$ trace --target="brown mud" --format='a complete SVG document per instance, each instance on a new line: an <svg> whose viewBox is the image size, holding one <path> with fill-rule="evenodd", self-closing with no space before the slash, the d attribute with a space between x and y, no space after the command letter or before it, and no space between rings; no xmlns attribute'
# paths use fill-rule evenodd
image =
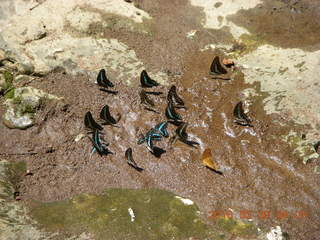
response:
<svg viewBox="0 0 320 240"><path fill-rule="evenodd" d="M199 142L200 146L197 150L179 142L169 147L169 138L155 144L167 151L159 158L154 157L144 145L137 145L138 136L165 119L166 95L169 87L162 86L155 89L165 92L160 96L152 96L161 114L146 111L140 104L139 91L139 76L132 81L133 85L129 87L117 81L116 73L112 73L111 78L120 94L112 95L100 91L94 80L84 75L71 76L56 72L35 80L29 85L64 98L64 104L48 104L37 113L37 122L34 127L24 131L7 129L1 123L0 152L12 160L24 160L27 164L27 168L32 174L25 177L20 190L22 199L27 205L30 200L49 201L64 200L80 193L100 193L107 188L113 187L130 188L161 188L190 199L196 203L207 218L211 211L233 209L236 216L243 210L252 211L252 217L265 231L277 225L290 234L290 239L319 239L315 232L319 229L320 213L319 206L320 194L318 189L320 182L319 178L308 165L303 165L301 160L292 153L293 149L280 138L293 129L302 133L306 129L294 125L287 119L281 119L276 115L266 115L263 109L263 99L267 93L260 93L260 97L245 99L243 90L249 87L255 88L259 93L259 85L245 85L242 72L236 67L233 80L227 81L211 79L208 72L213 57L221 52L197 51L206 44L217 42L212 36L212 32L200 31L197 41L186 41L185 34L192 29L201 28L198 20L202 14L201 9L192 7L181 0L168 1L136 1L140 8L145 9L156 21L153 36L148 36L105 31L108 38L115 37L133 48L148 67L166 71L169 76L170 83L177 86L178 93L187 104L187 110L178 110L189 125L187 130L191 139ZM118 124L120 128L105 126L103 131L106 141L110 143L109 149L115 154L102 157L95 153L91 155L92 144L88 138L84 138L77 142L73 141L79 133L87 134L82 121L86 112L90 110L97 121L101 109L105 104L109 105L113 116L119 113L123 116ZM248 115L253 121L254 128L239 126L233 123L233 108L241 100L248 100L252 103ZM223 176L214 173L201 165L201 155L205 148L210 148ZM124 156L125 150L130 147L133 149L133 158L144 171L138 172L127 164ZM271 218L262 220L257 216L260 211L271 211ZM289 211L289 218L279 219L274 215L279 211ZM293 216L299 211L308 212L308 217L300 218ZM227 36L217 34L219 41L233 41ZM273 35L273 42L281 42L281 37ZM169 133L173 135L175 127L169 124ZM0 106L0 113L4 113L4 107ZM276 122L286 123L285 128ZM173 22L177 28L171 27ZM32 156L29 152L37 153Z"/></svg>
<svg viewBox="0 0 320 240"><path fill-rule="evenodd" d="M229 81L213 80L208 74L208 69L215 53L204 52L190 57L190 61L186 66L186 74L180 79L172 80L177 86L179 95L184 99L187 105L187 110L179 110L184 120L189 123L188 131L190 138L200 143L200 147L195 149L179 142L170 147L167 138L156 144L167 151L159 158L154 157L144 145L137 145L138 136L165 119L164 112L166 105L165 95L153 97L161 114L146 111L140 104L139 94L140 86L128 87L114 80L119 91L119 95L111 95L99 90L93 79L88 79L85 75L70 76L59 73L52 74L45 78L34 81L31 85L59 96L63 96L66 105L49 105L38 113L39 124L25 131L11 130L1 126L1 131L10 138L1 140L1 146L8 146L1 152L14 153L38 152L34 155L15 156L15 160L26 160L27 168L34 175L25 177L21 191L23 200L55 201L69 198L77 194L86 192L99 193L109 187L138 188L148 188L155 187L172 191L196 202L204 213L208 214L212 211L233 209L238 214L243 210L250 210L262 227L280 225L295 239L302 239L317 229L319 220L318 206L320 197L318 190L319 180L308 167L292 154L291 149L278 137L286 134L290 128L290 123L284 128L274 123L278 116L266 115L262 109L262 98L244 99L241 91L249 86L243 83L243 76L240 71L235 70L234 79ZM85 137L78 142L73 141L79 133L86 133L83 122L84 115L88 110L93 113L94 118L98 120L99 112L105 104L109 104L113 116L118 112L123 116L118 124L120 128L105 126L103 131L106 141L110 143L109 149L115 154L101 157L97 154L91 154L92 143ZM239 126L233 123L233 108L239 100L252 100L249 116L253 121L254 128ZM223 173L223 177L201 166L201 154L205 148L211 148L214 158ZM124 152L129 147L133 148L134 160L145 170L139 173L125 162ZM257 217L258 211L272 211L272 216L267 220L262 220ZM291 217L278 220L275 215L278 211L288 211ZM293 215L298 211L306 211L310 216L297 220ZM166 93L169 89L163 86L156 89ZM175 127L170 124L169 131L173 136Z"/></svg>
<svg viewBox="0 0 320 240"><path fill-rule="evenodd" d="M277 47L288 48L300 48L309 51L319 50L320 46L319 33L320 32L319 13L320 8L319 1L313 0L263 0L263 3L251 9L245 10L241 10L234 15L227 18L236 24L247 29L251 33L252 33L259 39Z"/></svg>

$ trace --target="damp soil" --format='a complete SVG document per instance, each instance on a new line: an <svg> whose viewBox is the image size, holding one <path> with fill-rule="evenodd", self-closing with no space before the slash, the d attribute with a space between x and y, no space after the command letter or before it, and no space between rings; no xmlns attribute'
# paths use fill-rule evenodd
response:
<svg viewBox="0 0 320 240"><path fill-rule="evenodd" d="M320 32L319 14L320 6L318 0L263 0L262 3L251 9L245 10L241 10L234 15L228 16L228 20L232 21L236 24L247 29L251 33L255 35L260 41L265 42L278 47L287 48L300 48L309 51L320 50L319 30Z"/></svg>
<svg viewBox="0 0 320 240"><path fill-rule="evenodd" d="M186 101L187 110L179 110L184 120L190 124L187 130L191 139L199 142L200 146L196 149L179 142L171 146L168 139L157 142L157 146L167 150L159 159L149 152L145 145L137 145L138 137L165 119L166 95L169 87L161 86L153 89L165 93L159 96L152 96L157 104L158 114L145 110L140 103L139 93L141 89L138 76L130 87L112 79L120 93L113 95L99 90L94 80L84 75L71 76L60 73L53 73L44 78L35 80L30 85L64 98L63 104L49 104L38 112L35 126L24 131L8 129L1 125L1 132L10 138L1 138L1 153L22 154L9 156L14 160L24 160L27 164L27 169L32 173L25 177L20 190L23 201L35 200L47 202L67 199L80 193L100 193L107 188L117 187L124 188L158 188L168 190L184 197L192 199L200 208L205 218L213 211L233 209L235 216L244 210L252 210L252 217L263 228L279 225L294 239L306 239L317 230L319 220L319 179L308 166L302 164L301 160L292 154L292 150L279 136L286 135L293 126L288 123L285 128L275 123L280 120L276 115L266 115L263 110L262 97L244 99L242 92L245 88L252 87L259 91L259 86L244 85L243 75L238 69L234 69L233 79L229 81L213 79L208 75L208 69L214 55L219 54L212 52L201 52L190 57L186 64L186 74L179 78L170 81L177 86L179 95ZM83 121L86 112L90 110L97 121L100 111L105 104L109 105L113 115L120 113L122 117L117 127L105 126L103 132L105 140L110 143L109 148L114 154L102 157L97 154L91 154L92 144L87 136L76 143L75 139L77 135L87 133ZM236 125L233 121L233 107L241 100L251 100L249 116L253 121L254 128ZM201 165L201 155L205 148L210 148L222 174L218 175ZM133 158L144 171L138 172L127 164L124 156L125 150L130 147L133 149ZM288 211L291 217L278 220L275 214L279 211ZM259 211L271 211L271 216L268 220L258 218ZM309 215L303 219L293 216L299 211L306 211ZM172 137L176 127L169 124L169 132ZM27 152L37 153L32 155Z"/></svg>
<svg viewBox="0 0 320 240"><path fill-rule="evenodd" d="M212 211L233 209L235 216L245 209L251 211L253 220L263 229L267 230L277 225L281 226L282 230L289 233L290 239L318 239L320 215L319 205L320 195L318 189L320 180L309 165L303 165L301 160L293 154L293 149L280 138L293 129L302 132L307 130L294 125L288 120L275 115L266 115L263 109L263 100L267 93L260 93L259 85L245 85L242 72L236 67L233 73L233 79L229 81L213 79L207 74L214 55L224 55L220 52L206 51L200 53L199 49L208 43L233 41L229 35L216 31L201 30L200 24L203 13L200 8L194 8L182 1L142 1L134 1L141 8L145 10L156 20L152 36L148 36L130 33L118 33L106 30L106 36L118 39L133 48L147 67L167 71L170 83L177 86L178 94L186 101L187 109L178 111L189 125L187 131L191 139L199 142L200 146L196 149L179 142L171 146L167 137L155 144L167 151L158 159L149 152L145 145L137 145L138 137L165 119L166 96L169 86L161 86L153 89L165 93L159 96L151 96L156 103L159 114L145 110L140 103L139 93L141 89L138 75L131 87L118 82L116 72L110 76L119 94L113 95L99 90L94 80L86 75L71 76L60 72L54 72L43 78L36 79L29 85L64 98L63 103L48 103L38 111L36 125L24 131L6 128L0 123L0 150L4 157L14 161L24 160L30 173L23 180L20 192L21 199L26 204L34 200L48 202L68 199L80 193L101 193L108 188L160 188L193 200L199 207L205 219L212 223L208 218ZM115 154L102 157L95 153L91 154L92 145L89 138L85 137L76 143L75 138L80 134L87 134L83 121L86 112L91 111L94 118L98 121L100 111L105 104L109 105L113 115L120 113L122 117L117 127L105 126L103 131L105 140L110 144L108 148ZM233 121L233 108L241 99L251 102L248 115L253 121L254 128L236 125ZM223 175L219 175L201 165L201 154L207 148L211 149L214 159ZM127 164L124 155L128 147L133 148L133 158L144 171L138 172ZM256 89L260 96L246 99L243 90L249 87ZM193 29L200 29L195 40L186 41L186 33ZM269 40L279 44L284 42L282 35L271 33ZM267 219L258 218L259 211L271 211L271 217ZM276 217L277 211L287 211L290 217L282 219ZM294 217L298 211L305 211L309 216L302 218ZM170 137L174 134L175 126L169 124ZM4 113L4 107L0 106L0 114Z"/></svg>

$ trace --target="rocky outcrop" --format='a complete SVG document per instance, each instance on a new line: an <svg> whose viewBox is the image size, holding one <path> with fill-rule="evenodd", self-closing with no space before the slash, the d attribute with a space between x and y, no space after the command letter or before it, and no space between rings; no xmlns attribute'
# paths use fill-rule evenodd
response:
<svg viewBox="0 0 320 240"><path fill-rule="evenodd" d="M60 100L62 99L50 94L49 94L37 89L30 87L22 87L20 88L12 89L12 96L8 96L5 105L7 106L7 110L3 116L3 122L7 127L12 128L25 129L33 125L34 121L35 114L37 110L45 101L50 100Z"/></svg>
<svg viewBox="0 0 320 240"><path fill-rule="evenodd" d="M5 53L5 57L14 59L21 64L18 66L25 71L34 72L34 74L43 75L57 68L66 70L64 71L74 74L80 72L96 72L102 68L117 72L119 79L129 82L133 77L137 77L144 68L143 63L139 61L134 51L124 44L115 39L111 39L104 36L104 29L110 29L116 31L126 29L126 31L138 32L141 34L149 34L151 30L150 25L151 17L145 12L135 7L132 3L114 0L106 2L101 0L90 1L92 2L71 0L66 2L61 0L55 1L29 1L26 8L26 2L22 0L16 0L6 4L17 12L21 13L8 16L2 21L9 26L8 28L0 29L0 48ZM160 73L154 78L160 82L165 83L167 78L165 73Z"/></svg>

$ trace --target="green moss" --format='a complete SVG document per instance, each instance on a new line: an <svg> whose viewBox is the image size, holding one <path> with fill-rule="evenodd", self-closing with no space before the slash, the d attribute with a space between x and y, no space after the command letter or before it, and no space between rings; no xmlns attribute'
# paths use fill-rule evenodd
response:
<svg viewBox="0 0 320 240"><path fill-rule="evenodd" d="M4 181L0 182L0 183L4 188L5 186L5 192L8 196L12 196L13 198L13 193L15 192L19 192L20 185L23 176L26 171L26 164L22 161L18 162L10 162L6 164L5 169L5 175L4 173L5 178Z"/></svg>
<svg viewBox="0 0 320 240"><path fill-rule="evenodd" d="M13 84L13 74L7 71L6 70L3 74L3 76L5 80L7 87L8 88L12 86Z"/></svg>
<svg viewBox="0 0 320 240"><path fill-rule="evenodd" d="M241 237L248 236L254 236L258 233L256 228L253 224L247 223L243 223L245 222L235 220L230 218L226 218L222 217L217 220L217 225L225 231L229 233L233 234L237 236L243 236Z"/></svg>
<svg viewBox="0 0 320 240"><path fill-rule="evenodd" d="M204 224L197 214L198 208L194 205L185 205L171 193L161 190L154 189L144 190L120 189L109 189L102 195L83 194L66 201L40 204L31 210L31 215L49 231L57 231L74 234L79 234L86 231L94 235L96 239L186 239L189 237L196 237L202 239L209 235L208 226ZM127 208L132 208L136 219L132 222Z"/></svg>
<svg viewBox="0 0 320 240"><path fill-rule="evenodd" d="M260 46L264 44L266 42L256 35L252 34L242 34L239 39L241 40L238 43L234 44L234 52L230 55L234 57L238 57L244 55L245 55L255 50Z"/></svg>
<svg viewBox="0 0 320 240"><path fill-rule="evenodd" d="M6 70L3 74L4 82L5 83L1 84L2 91L3 91L6 96L8 92L12 90L14 86L13 85L13 74L7 71ZM12 92L10 96L9 94L9 97L12 96Z"/></svg>
<svg viewBox="0 0 320 240"><path fill-rule="evenodd" d="M14 189L12 185L9 182L5 181L0 181L0 187L1 191L0 194L0 198L9 198L7 197L11 198L12 197L14 193Z"/></svg>
<svg viewBox="0 0 320 240"><path fill-rule="evenodd" d="M12 88L8 91L7 91L4 97L6 98L4 99L13 99L14 97L15 90L16 89Z"/></svg>
<svg viewBox="0 0 320 240"><path fill-rule="evenodd" d="M21 104L20 106L20 110L22 114L29 113L35 113L36 111L36 109L33 105L29 104Z"/></svg>

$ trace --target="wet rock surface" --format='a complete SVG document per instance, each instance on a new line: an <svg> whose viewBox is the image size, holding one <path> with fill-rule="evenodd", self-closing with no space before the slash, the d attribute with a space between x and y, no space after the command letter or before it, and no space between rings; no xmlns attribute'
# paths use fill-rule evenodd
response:
<svg viewBox="0 0 320 240"><path fill-rule="evenodd" d="M23 130L9 129L0 123L0 149L2 157L10 162L24 161L30 174L22 178L19 188L20 207L27 206L44 230L54 233L42 236L49 239L104 239L104 214L93 207L103 199L108 202L105 188L162 189L192 200L199 206L201 226L201 233L182 235L180 223L161 222L164 239L169 239L173 232L177 238L185 239L189 237L224 239L303 239L317 239L319 216L319 157L314 146L318 139L318 112L311 107L318 102L315 79L319 55L314 35L306 36L309 29L317 29L317 22L311 21L299 41L299 35L288 31L291 14L299 14L294 23L297 28L317 13L311 12L311 6L317 6L314 1L304 1L297 4L308 8L291 12L293 1L249 1L241 11L239 4L215 1L209 6L207 1L193 0L189 5L182 1L123 1L115 10L113 2L103 5L104 1L92 1L90 6L81 1L23 1L17 0L10 2L5 0L0 12L6 11L0 21L11 26L0 31L0 73L7 71L13 74L15 91L7 91L9 82L2 78L2 103L14 98L26 88L39 93L46 93L63 98L63 105L52 101L39 107L38 94L33 94L36 98L37 114L32 115L33 127ZM187 109L176 109L187 123L190 139L201 143L197 149L178 141L172 146L167 138L154 144L166 150L159 159L151 154L145 145L137 145L138 137L165 119L166 95L171 84L175 84L179 95L185 101ZM101 157L97 153L91 154L92 144L84 127L83 118L86 112L91 111L94 118L100 123L99 114L105 104L109 104L112 115L121 114L118 127L105 126L102 132L109 148L114 154ZM165 93L159 96L151 96L160 114L148 111L140 104L140 73L144 68L161 86L154 89ZM210 63L217 54L222 59L234 59L235 66L229 69L231 80L212 79L209 73ZM119 94L114 95L101 91L95 82L97 73L103 67ZM233 109L239 101L243 102L253 127L239 125L234 122ZM203 166L201 157L205 149L210 149L214 161L223 175L218 174ZM126 163L125 152L131 146L134 159L144 170L140 173ZM217 219L210 217L215 210L231 211L233 219ZM76 215L76 219L58 218L54 212L69 212ZM277 35L273 14L281 23L285 35ZM76 204L80 201L87 207L84 214L78 215ZM127 237L145 239L135 227ZM165 208L176 200L166 198L164 203L158 201L159 208ZM129 202L136 198L136 194L130 195L114 195ZM171 138L175 133L176 127L170 124L168 128ZM0 113L5 118L7 107L1 104ZM124 222L130 219L130 214L126 209ZM62 221L55 225L50 223L52 218ZM249 211L250 215L244 219L243 211ZM248 226L248 219L252 219L254 227ZM271 213L269 217L261 216L266 211ZM88 221L85 216L89 216L97 222ZM3 204L12 203L6 197ZM54 236L60 229L63 235ZM123 217L117 215L115 222ZM52 14L51 7L57 10ZM33 201L50 202L45 204ZM99 228L93 229L95 223Z"/></svg>

